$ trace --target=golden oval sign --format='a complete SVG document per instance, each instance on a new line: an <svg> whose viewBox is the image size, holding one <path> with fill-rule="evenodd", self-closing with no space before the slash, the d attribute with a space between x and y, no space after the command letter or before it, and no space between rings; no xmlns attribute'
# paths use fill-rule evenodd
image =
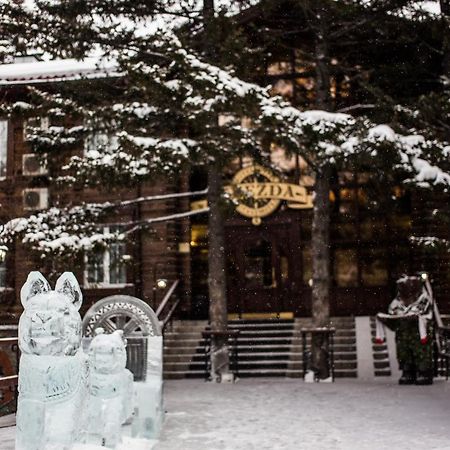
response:
<svg viewBox="0 0 450 450"><path fill-rule="evenodd" d="M226 187L226 191L231 194L238 203L236 209L241 215L251 218L254 225L260 225L262 217L265 217L273 213L279 206L282 200L287 201L288 207L298 209L312 208L312 197L303 186L280 182L279 178L274 175L270 170L259 165L253 165L240 170L235 175L232 181L232 185Z"/></svg>

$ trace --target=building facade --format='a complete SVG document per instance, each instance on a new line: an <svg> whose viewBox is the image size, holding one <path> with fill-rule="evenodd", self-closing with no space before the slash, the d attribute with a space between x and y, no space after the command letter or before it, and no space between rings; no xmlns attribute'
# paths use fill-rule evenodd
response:
<svg viewBox="0 0 450 450"><path fill-rule="evenodd" d="M442 312L450 312L450 273L448 252L444 249L425 249L410 241L412 235L450 238L449 224L432 216L433 211L449 210L449 195L444 193L433 193L404 187L396 179L375 177L371 167L354 169L350 168L333 173L330 195L331 210L331 314L335 316L369 315L385 309L395 293L395 281L401 274L422 271L430 272ZM271 167L261 167L247 159L235 161L224 174L226 188L235 201L225 206L228 309L229 315L288 316L303 317L311 315L311 285L312 281L311 236L314 175L302 159L286 157L282 149L272 146ZM177 294L182 300L178 313L181 318L204 319L208 316L207 262L208 258L208 227L206 214L160 221L135 232L126 243L118 243L81 260L69 261L64 269L75 271L84 288L85 308L104 296L121 293L137 296L157 308L171 283L179 279ZM27 130L31 124L42 128L59 125L43 117L29 118L27 122L0 117L0 224L54 206L108 201L125 202L102 228L104 233L115 232L122 224L150 220L202 208L205 204L205 196L169 197L180 192L202 192L206 187L206 175L200 167L170 180L161 178L138 186L106 192L94 189L62 189L55 181L57 164L49 160L46 165L32 150ZM53 268L30 254L20 242L8 245L6 257L0 264L0 320L4 323L17 321L21 308L18 295L29 271L38 269L49 274ZM75 63L49 67L48 63L29 62L26 69L18 63L0 67L0 81L6 96L20 100L23 95L23 85L58 82L76 83L79 74L102 76L100 68ZM273 90L301 105L312 96L313 80L304 75L298 51L267 64L265 76L273 82ZM333 97L338 105L345 105L349 87L347 81L334 79ZM105 137L92 135L76 153L93 147ZM135 202L135 198L152 198L163 195L163 199ZM252 191L252 201L242 194L245 189ZM297 80L293 74L303 73Z"/></svg>

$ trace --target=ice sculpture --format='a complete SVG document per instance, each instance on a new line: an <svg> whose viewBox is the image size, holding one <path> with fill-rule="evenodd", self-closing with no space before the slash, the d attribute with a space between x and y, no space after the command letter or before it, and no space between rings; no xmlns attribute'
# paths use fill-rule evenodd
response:
<svg viewBox="0 0 450 450"><path fill-rule="evenodd" d="M88 368L87 359L80 348L81 336L81 319L78 311L82 302L82 294L75 276L67 271L57 280L55 291L51 290L47 280L38 272L31 272L21 291L21 300L24 310L19 322L19 345L22 353L20 361L19 380L19 391L17 415L16 450L70 450L74 443L82 441L85 424L83 417L88 390Z"/></svg>
<svg viewBox="0 0 450 450"><path fill-rule="evenodd" d="M122 440L122 430L121 425L131 417L133 409L133 374L125 368L127 358L125 344L122 331L118 330L110 334L104 334L103 328L96 328L96 335L91 342L89 349L90 379L88 434L88 443L114 449Z"/></svg>
<svg viewBox="0 0 450 450"><path fill-rule="evenodd" d="M112 327L124 329L124 336L127 341L127 353L128 357L127 366L134 375L134 414L131 429L131 436L142 439L153 439L158 437L162 424L164 415L163 404L162 357L163 341L160 323L155 313L150 306L138 298L125 295L114 295L100 300L89 309L83 320L83 328L86 339L94 336L96 328L104 326L109 331Z"/></svg>

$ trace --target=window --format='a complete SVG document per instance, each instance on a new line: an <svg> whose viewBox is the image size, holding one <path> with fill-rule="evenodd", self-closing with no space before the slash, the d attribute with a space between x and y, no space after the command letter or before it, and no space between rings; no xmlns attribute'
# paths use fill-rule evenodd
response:
<svg viewBox="0 0 450 450"><path fill-rule="evenodd" d="M383 286L387 284L388 280L387 259L387 255L385 251L381 249L366 249L361 255L361 281L364 286Z"/></svg>
<svg viewBox="0 0 450 450"><path fill-rule="evenodd" d="M337 286L342 287L352 287L357 286L358 280L358 263L357 254L356 250L352 249L340 249L335 251L334 260L334 274Z"/></svg>
<svg viewBox="0 0 450 450"><path fill-rule="evenodd" d="M6 176L7 155L8 139L8 132L7 121L3 120L0 120L0 179L5 178Z"/></svg>
<svg viewBox="0 0 450 450"><path fill-rule="evenodd" d="M312 256L311 249L310 247L306 247L302 249L302 254L303 276L303 284L312 286L311 285L313 272L312 271Z"/></svg>
<svg viewBox="0 0 450 450"><path fill-rule="evenodd" d="M36 134L36 132L40 133L48 130L50 126L50 121L48 117L40 117L31 117L24 121L23 130L23 137L24 141L30 141Z"/></svg>
<svg viewBox="0 0 450 450"><path fill-rule="evenodd" d="M124 258L126 247L125 243L121 242L111 242L109 247L90 254L86 260L85 277L86 283L90 285L111 285L126 284L126 268L124 262ZM120 228L115 227L103 227L104 234L120 232Z"/></svg>
<svg viewBox="0 0 450 450"><path fill-rule="evenodd" d="M275 281L274 277L274 273L272 269L272 247L270 243L264 240L259 240L251 247L244 252L244 261L245 273L244 275L249 287L272 287Z"/></svg>
<svg viewBox="0 0 450 450"><path fill-rule="evenodd" d="M102 127L92 131L86 136L84 148L85 154L92 151L113 150L117 149L119 145L118 139L117 135L113 134L110 128Z"/></svg>

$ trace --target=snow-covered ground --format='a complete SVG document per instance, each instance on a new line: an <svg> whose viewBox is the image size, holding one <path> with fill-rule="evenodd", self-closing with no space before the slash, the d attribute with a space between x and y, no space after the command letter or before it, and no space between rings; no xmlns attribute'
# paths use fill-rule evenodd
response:
<svg viewBox="0 0 450 450"><path fill-rule="evenodd" d="M153 450L282 450L410 450L422 448L438 450L450 450L450 382L438 381L432 386L398 386L395 380L366 382L354 380L338 380L333 384L305 384L302 380L286 379L244 379L235 384L216 385L197 380L166 381L165 386L165 403L167 414L161 438ZM0 433L0 450L13 450L13 428L1 428ZM130 444L126 450L135 450Z"/></svg>

